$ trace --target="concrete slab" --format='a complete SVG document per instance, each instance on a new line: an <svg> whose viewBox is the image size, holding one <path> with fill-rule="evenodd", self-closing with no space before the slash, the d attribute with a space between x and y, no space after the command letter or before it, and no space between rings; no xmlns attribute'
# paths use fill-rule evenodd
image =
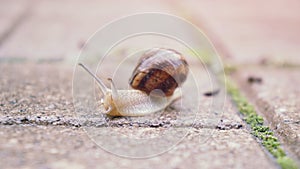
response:
<svg viewBox="0 0 300 169"><path fill-rule="evenodd" d="M258 107L262 115L265 116L269 123L273 128L285 144L288 149L295 155L300 161L300 106L300 101L298 97L300 95L300 91L298 85L300 82L299 78L300 74L298 69L292 69L294 68L286 69L280 69L264 67L255 67L254 66L250 67L241 69L234 75L236 80L242 85L242 90L245 91L252 100Z"/></svg>
<svg viewBox="0 0 300 169"><path fill-rule="evenodd" d="M67 0L61 1L48 1L45 0L41 1L35 2L30 12L31 16L24 21L18 28L11 37L7 39L0 49L0 57L24 57L30 59L43 59L48 58L63 59L68 58L70 61L78 55L81 48L86 40L101 27L115 19L140 12L167 12L171 10L169 7L157 1L136 1L124 2L121 6L119 3L108 1L90 1L88 2L80 0L71 1Z"/></svg>
<svg viewBox="0 0 300 169"><path fill-rule="evenodd" d="M228 63L247 64L259 63L263 60L270 60L270 62L286 62L294 64L300 64L299 55L300 34L298 30L300 29L300 4L298 0L278 1L251 1L243 2L235 0L226 1L196 1L192 0L187 2L183 2L178 5L179 13L184 13L191 21L195 21L200 28L204 28L209 37L211 37L220 53L227 56Z"/></svg>
<svg viewBox="0 0 300 169"><path fill-rule="evenodd" d="M151 126L155 125L164 126L168 126L172 124L176 126L204 126L212 128L220 127L224 129L242 127L242 122L236 113L234 106L223 98L220 103L216 100L219 96L214 96L210 97L203 95L207 92L212 91L211 82L204 69L200 69L199 65L195 64L190 66L198 69L194 78L199 82L199 108L197 111L194 103L196 98L187 96L191 92L195 93L193 86L193 81L188 80L185 85L184 94L184 106L180 101L174 104L164 112L158 113L148 116L137 118L109 118L100 113L104 111L100 106L93 113L76 114L73 106L72 87L72 81L73 75L72 68L62 63L30 63L24 62L22 63L16 63L12 64L2 63L0 69L0 88L1 92L0 107L1 124L32 124L47 125L49 124L75 126L90 126L107 124L106 126L126 126L130 125ZM122 79L118 79L118 87L122 88L126 87L130 72L123 72ZM92 78L87 75L86 72L82 72L85 81L92 81ZM86 86L78 84L78 88ZM93 99L99 99L97 94ZM83 93L86 97L89 93ZM190 108L195 107L195 109Z"/></svg>
<svg viewBox="0 0 300 169"><path fill-rule="evenodd" d="M239 168L243 167L250 168L259 167L276 168L276 165L250 134L230 103L226 102L223 115L218 120L212 120L209 112L212 97L201 97L202 106L196 121L186 121L182 118L175 119L176 123L172 126L176 106L159 115L148 116L141 118L104 118L91 115L78 119L74 114L71 91L72 69L60 63L28 63L24 62L11 64L1 63L1 86L0 149L1 167L8 168L65 168L71 166L75 168L178 168ZM114 152L121 153L112 148L119 150L125 147L123 142L113 142L112 139L115 135L120 136L124 135L130 138L144 139L150 137L161 138L168 143L184 138L180 143L167 153L147 159L129 159L118 157L99 148L90 138L100 145L106 143L105 147ZM172 134L167 137L162 137L162 131L168 131ZM175 130L182 135L172 135L176 138L170 137ZM205 82L202 86L201 91L206 91Z"/></svg>
<svg viewBox="0 0 300 169"><path fill-rule="evenodd" d="M0 2L0 44L2 47L2 44L11 34L18 26L28 15L29 9L29 1L27 0L15 1L17 0L4 0Z"/></svg>
<svg viewBox="0 0 300 169"><path fill-rule="evenodd" d="M64 127L20 125L6 126L1 125L0 140L0 159L1 167L9 169L10 168L82 168L161 168L211 168L215 169L224 168L277 168L271 160L267 157L258 144L245 129L220 131L215 131L211 138L204 143L201 140L201 136L213 129L191 129L188 135L179 144L169 151L165 153L152 158L140 159L131 159L119 157L103 150L90 140L81 128ZM123 128L119 131L123 133L140 133L137 131L145 130L144 128ZM115 129L107 128L107 131ZM117 147L123 145L115 145ZM97 129L102 130L102 128Z"/></svg>
<svg viewBox="0 0 300 169"><path fill-rule="evenodd" d="M190 9L185 11L188 18L204 28L204 29L215 44L217 49L223 57L226 63L235 65L238 70L238 75L235 75L235 79L241 87L240 89L246 92L256 105L260 111L266 118L290 151L293 157L299 160L299 127L298 123L299 119L299 110L297 96L300 93L297 87L299 74L299 43L300 13L298 12L300 8L299 2L294 0L286 1L266 1L262 2L258 1L241 2L234 0L225 2L221 1L189 1L189 3L183 3L177 9Z"/></svg>

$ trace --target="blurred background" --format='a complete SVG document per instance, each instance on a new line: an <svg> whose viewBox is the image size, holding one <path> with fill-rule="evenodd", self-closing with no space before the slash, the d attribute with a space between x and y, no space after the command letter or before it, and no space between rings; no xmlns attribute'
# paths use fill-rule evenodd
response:
<svg viewBox="0 0 300 169"><path fill-rule="evenodd" d="M75 0L49 1L43 0L39 1L31 0L0 0L0 54L1 62L16 60L43 60L60 61L68 59L72 60L77 56L80 49L88 38L101 27L115 19L136 13L145 12L159 12L171 14L185 18L203 30L208 37L214 41L218 50L222 50L222 54L232 58L230 62L246 63L259 61L261 59L265 59L286 60L292 62L299 61L300 27L300 19L299 14L300 2L296 0L280 1L282 0L268 1L240 1L236 0L222 1L198 1L194 0L182 1L146 1L98 1L94 0L88 1Z"/></svg>

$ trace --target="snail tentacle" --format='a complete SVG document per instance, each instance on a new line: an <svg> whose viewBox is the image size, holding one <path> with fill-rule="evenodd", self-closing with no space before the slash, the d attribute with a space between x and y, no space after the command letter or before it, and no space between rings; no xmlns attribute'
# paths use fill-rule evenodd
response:
<svg viewBox="0 0 300 169"><path fill-rule="evenodd" d="M118 91L112 79L110 78L107 79L109 80L111 84L112 98L115 100L117 100L119 97Z"/></svg>
<svg viewBox="0 0 300 169"><path fill-rule="evenodd" d="M85 69L97 82L102 92L103 93L107 93L109 90L104 84L102 80L95 75L95 74L91 72L91 70L84 65L85 64L79 63L78 65Z"/></svg>

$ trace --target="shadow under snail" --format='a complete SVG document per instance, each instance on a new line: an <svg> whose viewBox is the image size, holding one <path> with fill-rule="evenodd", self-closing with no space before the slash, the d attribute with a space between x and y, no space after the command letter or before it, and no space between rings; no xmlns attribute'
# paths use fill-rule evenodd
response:
<svg viewBox="0 0 300 169"><path fill-rule="evenodd" d="M133 89L125 90L116 89L113 80L109 78L111 89L104 85L103 81L90 71L86 66L81 63L78 64L85 69L97 82L101 90L104 95L102 103L105 109L105 113L111 116L142 116L163 110L173 102L181 97L181 93L178 87L180 87L186 79L189 71L187 62L183 56L178 52L172 49L158 48L154 48L145 52L139 60L137 65L132 74L129 83Z"/></svg>

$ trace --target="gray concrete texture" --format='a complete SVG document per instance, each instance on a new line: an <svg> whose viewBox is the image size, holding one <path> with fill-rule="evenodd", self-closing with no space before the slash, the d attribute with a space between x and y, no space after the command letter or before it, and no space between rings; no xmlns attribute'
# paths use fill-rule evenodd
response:
<svg viewBox="0 0 300 169"><path fill-rule="evenodd" d="M138 168L148 168L152 166L171 168L175 166L182 168L186 165L192 168L220 168L226 164L228 168L238 168L252 158L255 162L258 155L262 161L256 165L265 165L269 167L274 164L263 151L248 132L245 125L239 117L231 103L226 103L224 114L219 116L212 123L210 113L212 97L201 97L201 109L196 120L184 120L175 114L176 106L168 109L161 114L139 118L102 118L89 115L80 118L76 117L72 103L71 87L72 73L71 69L66 68L59 63L54 64L42 63L37 64L25 63L14 63L12 64L2 64L1 83L1 145L1 163L4 168L34 168L45 167L56 168L56 165L66 167L77 166L97 168L121 167L128 168L132 165ZM173 128L172 123L186 131L187 136L175 147L165 154L144 160L142 167L134 164L138 162L133 159L121 158L102 149L90 137L94 138L90 131L104 133L107 138L100 139L111 141L112 134L128 134L128 138L138 137L137 133L148 133L160 137L160 130ZM87 154L74 151L76 144L72 141L79 142L83 152ZM226 154L232 154L231 160L222 157ZM18 68L22 66L27 69L19 72ZM207 159L216 159L215 161L207 163ZM117 143L113 147L125 146ZM162 165L164 161L170 161L170 163ZM243 151L248 151L242 157ZM100 166L94 165L101 162ZM139 137L145 138L144 134ZM255 167L250 164L249 168ZM180 151L179 147L183 147Z"/></svg>

